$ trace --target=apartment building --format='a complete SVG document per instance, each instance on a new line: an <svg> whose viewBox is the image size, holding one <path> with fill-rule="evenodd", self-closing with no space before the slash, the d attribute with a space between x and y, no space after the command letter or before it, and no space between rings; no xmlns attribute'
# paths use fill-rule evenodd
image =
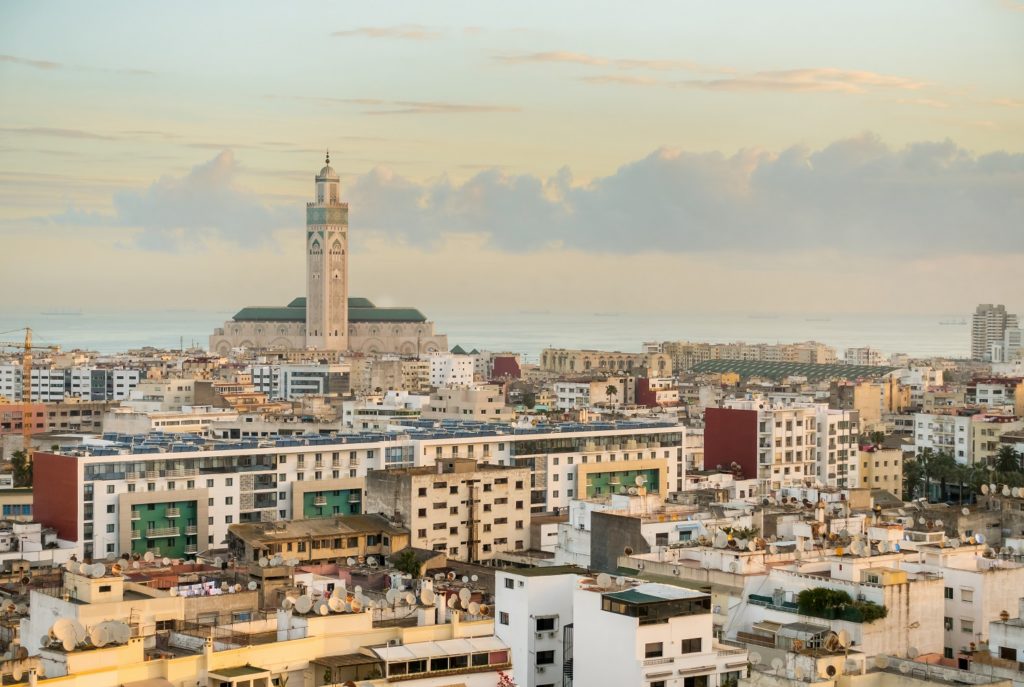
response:
<svg viewBox="0 0 1024 687"><path fill-rule="evenodd" d="M816 475L817 479L824 484L842 489L857 486L858 459L859 415L857 411L831 409L822 404L816 404L815 412L817 426Z"/></svg>
<svg viewBox="0 0 1024 687"><path fill-rule="evenodd" d="M499 552L521 551L529 547L530 503L530 473L528 469L478 463L473 459L448 458L429 466L370 471L366 477L365 513L381 513L409 530L411 547L445 552L450 559L472 562L491 560Z"/></svg>
<svg viewBox="0 0 1024 687"><path fill-rule="evenodd" d="M564 380L555 382L553 388L556 399L555 404L557 409L564 411L586 408L590 405L590 389L591 387L589 382L582 382Z"/></svg>
<svg viewBox="0 0 1024 687"><path fill-rule="evenodd" d="M102 431L102 419L105 412L113 405L109 401L81 401L75 398L70 398L62 401L49 403L33 403L29 412L35 419L33 432L60 432L93 433ZM21 431L24 408L20 403L0 404L0 434Z"/></svg>
<svg viewBox="0 0 1024 687"><path fill-rule="evenodd" d="M713 633L711 595L674 585L617 578L612 580L581 578L573 591L572 673L574 685L619 685L633 687L715 687L734 683L746 673L748 655L746 649L722 646L716 642Z"/></svg>
<svg viewBox="0 0 1024 687"><path fill-rule="evenodd" d="M452 387L448 386L438 388L431 394L429 403L422 411L423 418L430 420L470 420L486 422L509 421L514 417L513 410L505 405L505 397L502 389L494 384L475 387L469 386Z"/></svg>
<svg viewBox="0 0 1024 687"><path fill-rule="evenodd" d="M850 347L845 350L843 359L846 364L861 366L880 366L886 363L885 358L879 350L868 347Z"/></svg>
<svg viewBox="0 0 1024 687"><path fill-rule="evenodd" d="M51 403L61 402L70 397L91 401L124 400L146 375L139 369L74 367L66 368L37 366L32 369L31 378L32 400ZM23 371L21 365L1 364L0 369L0 396L12 401L21 401L23 396Z"/></svg>
<svg viewBox="0 0 1024 687"><path fill-rule="evenodd" d="M859 457L861 467L859 474L860 481L859 486L866 489L882 489L901 499L903 491L902 478L903 452L899 449L877 449L872 446L860 448Z"/></svg>
<svg viewBox="0 0 1024 687"><path fill-rule="evenodd" d="M350 367L344 364L281 364L277 365L254 365L248 369L255 390L267 394L270 398L291 400L306 395L344 394L350 391Z"/></svg>
<svg viewBox="0 0 1024 687"><path fill-rule="evenodd" d="M277 556L306 563L332 562L369 555L387 556L409 546L409 531L394 525L381 515L344 515L333 517L266 523L233 524L228 527L227 547L238 560L252 562Z"/></svg>
<svg viewBox="0 0 1024 687"><path fill-rule="evenodd" d="M80 547L89 556L150 551L177 558L221 547L230 524L296 519L363 513L362 501L367 471L396 467L432 466L451 458L472 458L479 463L527 468L525 507L531 512L543 513L566 507L577 493L588 494L624 486L610 484L615 475L623 485L643 472L648 490L662 492L682 483L684 428L668 423L629 422L518 428L503 425L415 422L402 432L282 436L285 428L306 427L293 421L264 426L269 436L227 440L192 436L108 435L109 446L84 445L64 453L36 453L35 480L50 485L45 495L37 493L32 506L37 519Z"/></svg>
<svg viewBox="0 0 1024 687"><path fill-rule="evenodd" d="M992 361L993 346L1001 347L1005 343L1007 329L1013 329L1019 327L1017 315L1007 312L1005 305L979 304L972 317L971 340L971 359L979 361Z"/></svg>
<svg viewBox="0 0 1024 687"><path fill-rule="evenodd" d="M435 353L427 357L430 364L430 386L437 389L448 387L465 387L474 383L474 360L471 356L452 353Z"/></svg>

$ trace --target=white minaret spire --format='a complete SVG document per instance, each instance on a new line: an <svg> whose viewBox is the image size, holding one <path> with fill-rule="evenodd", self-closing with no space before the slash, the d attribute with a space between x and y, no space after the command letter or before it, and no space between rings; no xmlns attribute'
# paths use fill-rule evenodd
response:
<svg viewBox="0 0 1024 687"><path fill-rule="evenodd" d="M307 264L306 338L307 347L321 350L344 351L348 349L348 204L339 201L340 179L330 164L329 149L325 158L325 165L315 177L315 202L307 203L307 221L306 242Z"/></svg>

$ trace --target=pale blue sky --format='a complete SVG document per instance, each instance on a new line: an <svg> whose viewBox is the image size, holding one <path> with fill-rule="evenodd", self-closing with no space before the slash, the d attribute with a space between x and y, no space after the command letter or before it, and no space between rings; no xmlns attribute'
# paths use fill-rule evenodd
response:
<svg viewBox="0 0 1024 687"><path fill-rule="evenodd" d="M640 273L653 261L668 260L663 288L688 291L705 279L738 284L751 274L736 267L751 246L751 225L761 223L782 251L823 253L850 250L849 237L867 229L867 242L907 234L899 259L910 284L929 294L921 306L943 312L975 300L1024 300L1018 279L957 291L937 274L1019 256L1024 137L1024 2L1017 0L862 2L545 2L47 3L7 1L0 6L0 170L0 287L31 265L18 257L42 252L69 271L84 256L114 273L127 269L149 285L118 296L126 307L164 296L172 283L187 303L238 303L248 262L276 270L289 288L262 283L255 297L286 301L302 278L295 233L322 148L330 145L353 204L357 291L404 298L411 289L428 305L449 306L465 292L458 283L421 288L424 273L457 255L483 266L482 281L503 263L543 274L546 265L574 264L581 271L605 259L612 243L566 218L621 215L625 236L639 240L621 260ZM844 208L843 178L869 179L885 168L905 194L851 186L861 197ZM599 284L600 298L628 302L655 284ZM827 310L840 300L841 282L808 304L795 299L787 308ZM233 207L261 229L246 240L246 226L211 226ZM943 251L905 252L933 222ZM181 262L212 265L237 281L218 282L207 268L183 283ZM484 284L466 304L480 307L510 294ZM747 308L742 291L730 291L702 308ZM954 264L958 228L966 222L985 244L963 240L963 259ZM213 189L199 209L166 190ZM70 277L60 277L38 294L45 302L65 297ZM842 299L844 308L893 309L864 294ZM778 299L792 299L792 273L776 275ZM970 202L954 208L942 204L960 187L972 189ZM948 147L923 154L910 144L948 141ZM73 291L94 301L104 290L88 283ZM518 298L539 300L543 291L522 285ZM387 278L367 265L391 264Z"/></svg>

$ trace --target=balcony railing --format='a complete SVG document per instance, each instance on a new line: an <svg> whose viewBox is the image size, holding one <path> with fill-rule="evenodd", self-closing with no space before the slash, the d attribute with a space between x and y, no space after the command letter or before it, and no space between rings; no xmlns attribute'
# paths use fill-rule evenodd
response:
<svg viewBox="0 0 1024 687"><path fill-rule="evenodd" d="M132 510L130 515L130 519L133 521L137 521L141 519L141 515L140 511L134 510Z"/></svg>
<svg viewBox="0 0 1024 687"><path fill-rule="evenodd" d="M313 505L318 507L322 507L327 505L327 498L320 496L318 496L313 499Z"/></svg>
<svg viewBox="0 0 1024 687"><path fill-rule="evenodd" d="M139 540L143 537L141 537L141 533L137 530L133 529L132 531L131 529L131 539L134 540Z"/></svg>
<svg viewBox="0 0 1024 687"><path fill-rule="evenodd" d="M166 527L164 528L151 528L146 530L145 535L148 538L171 537L180 535L180 528L176 527Z"/></svg>
<svg viewBox="0 0 1024 687"><path fill-rule="evenodd" d="M189 544L185 546L184 551L187 554L193 554L197 553L197 545L193 544Z"/></svg>
<svg viewBox="0 0 1024 687"><path fill-rule="evenodd" d="M180 517L180 509L175 507L167 508L165 512L165 517L170 518L176 518Z"/></svg>
<svg viewBox="0 0 1024 687"><path fill-rule="evenodd" d="M196 525L188 525L185 530L186 535L198 535L198 529Z"/></svg>

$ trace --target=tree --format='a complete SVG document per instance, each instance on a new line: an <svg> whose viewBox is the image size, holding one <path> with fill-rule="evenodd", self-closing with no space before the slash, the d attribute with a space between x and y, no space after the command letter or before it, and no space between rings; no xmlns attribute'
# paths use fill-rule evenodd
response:
<svg viewBox="0 0 1024 687"><path fill-rule="evenodd" d="M925 474L923 466L919 460L915 459L909 459L904 462L903 468L904 496L906 500L912 500L916 498L925 480Z"/></svg>
<svg viewBox="0 0 1024 687"><path fill-rule="evenodd" d="M31 487L33 483L33 467L24 450L14 451L11 457L11 462L14 473L14 483L16 487Z"/></svg>
<svg viewBox="0 0 1024 687"><path fill-rule="evenodd" d="M612 399L612 403L614 407L614 399L618 396L618 391L617 386L613 384L609 384L606 388L606 395Z"/></svg>
<svg viewBox="0 0 1024 687"><path fill-rule="evenodd" d="M536 405L536 394L528 391L523 393L523 405L527 408L532 410Z"/></svg>
<svg viewBox="0 0 1024 687"><path fill-rule="evenodd" d="M421 565L415 553L412 549L404 549L391 558L391 563L393 568L417 578L420 574L420 569Z"/></svg>
<svg viewBox="0 0 1024 687"><path fill-rule="evenodd" d="M994 467L997 472L1002 472L1006 473L1019 472L1022 470L1021 463L1021 455L1012 445L1004 444L999 449L995 457Z"/></svg>
<svg viewBox="0 0 1024 687"><path fill-rule="evenodd" d="M931 463L931 467L933 474L940 482L940 500L944 501L948 501L948 482L952 481L956 479L956 470L958 466L951 452L941 451L936 454Z"/></svg>
<svg viewBox="0 0 1024 687"><path fill-rule="evenodd" d="M882 431L874 431L870 433L870 439L873 445L877 446L881 446L883 444L885 437L885 433Z"/></svg>

